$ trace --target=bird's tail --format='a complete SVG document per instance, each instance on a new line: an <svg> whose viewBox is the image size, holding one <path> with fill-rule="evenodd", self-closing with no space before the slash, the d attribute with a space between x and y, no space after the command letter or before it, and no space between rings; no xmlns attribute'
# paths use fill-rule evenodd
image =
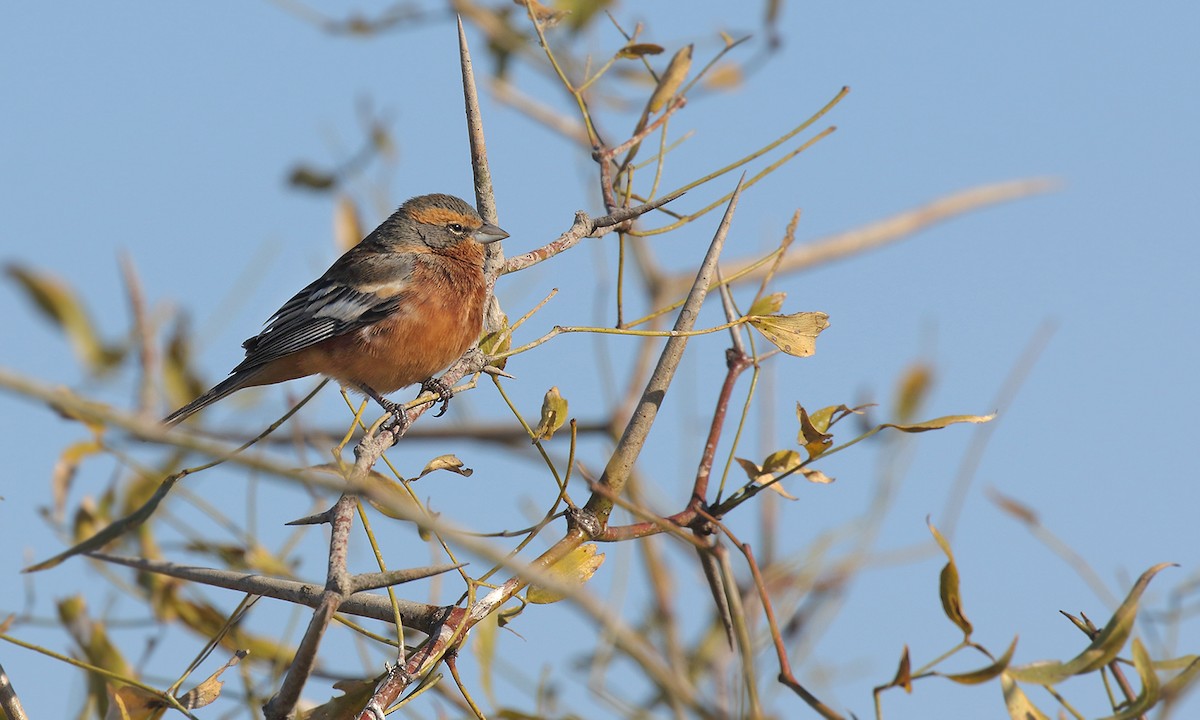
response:
<svg viewBox="0 0 1200 720"><path fill-rule="evenodd" d="M252 370L235 372L227 378L196 399L167 416L162 422L168 426L174 426L200 410L247 386L251 385L253 379L262 368L256 368Z"/></svg>

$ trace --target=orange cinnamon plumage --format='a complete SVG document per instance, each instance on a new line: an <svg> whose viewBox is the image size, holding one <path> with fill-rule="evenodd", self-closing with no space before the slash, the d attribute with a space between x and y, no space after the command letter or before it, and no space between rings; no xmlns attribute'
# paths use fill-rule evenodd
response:
<svg viewBox="0 0 1200 720"><path fill-rule="evenodd" d="M245 387L272 384L318 373L361 390L392 410L383 395L408 385L427 381L469 349L479 339L487 290L483 274L484 244L508 237L505 231L483 221L473 207L455 196L436 194L412 198L356 246L339 258L322 276L291 298L267 322L264 331L242 343L247 355L225 380L163 420L174 425L197 411Z"/></svg>

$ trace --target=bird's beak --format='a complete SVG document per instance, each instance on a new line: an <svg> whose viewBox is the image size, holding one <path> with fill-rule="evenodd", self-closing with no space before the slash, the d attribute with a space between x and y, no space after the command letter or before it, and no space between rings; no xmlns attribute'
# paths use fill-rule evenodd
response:
<svg viewBox="0 0 1200 720"><path fill-rule="evenodd" d="M480 244L485 244L501 240L510 236L508 233L494 224L485 223L474 233L474 237Z"/></svg>

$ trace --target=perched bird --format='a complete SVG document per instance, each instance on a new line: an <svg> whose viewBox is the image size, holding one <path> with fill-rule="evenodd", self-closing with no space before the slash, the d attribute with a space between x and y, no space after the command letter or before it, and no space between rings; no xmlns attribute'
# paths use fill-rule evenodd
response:
<svg viewBox="0 0 1200 720"><path fill-rule="evenodd" d="M434 194L412 198L357 245L340 257L323 275L291 298L266 322L264 331L242 343L247 355L220 384L163 419L166 424L175 425L201 409L241 389L321 374L360 390L394 413L397 406L382 395L418 382L447 401L450 390L432 378L477 342L481 333L486 289L483 271L484 245L509 236L502 228L484 222L474 208L454 195Z"/></svg>

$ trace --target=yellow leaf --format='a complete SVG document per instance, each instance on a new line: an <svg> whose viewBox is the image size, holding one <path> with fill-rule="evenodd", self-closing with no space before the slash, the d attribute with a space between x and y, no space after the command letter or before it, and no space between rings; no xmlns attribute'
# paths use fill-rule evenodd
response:
<svg viewBox="0 0 1200 720"><path fill-rule="evenodd" d="M488 614L475 625L471 632L471 645L479 671L480 686L488 700L495 705L496 701L493 682L499 625L498 613L493 612Z"/></svg>
<svg viewBox="0 0 1200 720"><path fill-rule="evenodd" d="M735 88L742 84L743 78L741 67L733 63L722 63L711 70L706 77L705 82L706 87L713 90L727 90Z"/></svg>
<svg viewBox="0 0 1200 720"><path fill-rule="evenodd" d="M763 485L787 499L792 500L798 499L786 491L781 482L777 481L777 477L783 473L794 470L801 462L798 452L791 450L781 450L773 453L765 460L762 466L743 458L735 458L736 462L742 467L749 479L759 485Z"/></svg>
<svg viewBox="0 0 1200 720"><path fill-rule="evenodd" d="M897 394L896 413L897 422L902 423L908 422L916 415L932 384L932 369L926 364L916 364L909 367L905 372L900 381Z"/></svg>
<svg viewBox="0 0 1200 720"><path fill-rule="evenodd" d="M803 407L798 402L796 412L800 425L800 430L798 436L798 442L806 449L810 458L816 458L827 450L832 444L832 435L821 431L816 427Z"/></svg>
<svg viewBox="0 0 1200 720"><path fill-rule="evenodd" d="M761 297L752 304L747 314L753 316L759 316L770 315L776 313L781 309L786 296L786 292L776 292Z"/></svg>
<svg viewBox="0 0 1200 720"><path fill-rule="evenodd" d="M952 552L948 542L931 522L927 520L928 527L948 560L940 575L939 592L944 611L948 618L964 632L964 640L969 637L973 630L972 624L965 616L962 608L959 584L959 576Z"/></svg>
<svg viewBox="0 0 1200 720"><path fill-rule="evenodd" d="M906 693L911 694L912 690L912 683L910 655L908 646L904 645L902 653L902 656L898 665L897 671L894 677L887 685L876 687L873 692L877 695L884 690L893 687L900 687L904 689Z"/></svg>
<svg viewBox="0 0 1200 720"><path fill-rule="evenodd" d="M551 576L562 582L581 586L588 581L602 564L605 556L597 553L596 544L585 544L576 548L548 569ZM526 594L527 602L538 604L549 604L563 599L565 595L555 590L531 585Z"/></svg>
<svg viewBox="0 0 1200 720"><path fill-rule="evenodd" d="M167 706L165 700L157 694L151 693L140 688L128 685L114 688L110 683L107 687L109 702L108 709L105 716L105 720L148 720L153 717L163 708Z"/></svg>
<svg viewBox="0 0 1200 720"><path fill-rule="evenodd" d="M786 353L798 357L809 357L815 352L815 338L829 326L828 317L824 312L801 312L790 315L749 316L749 322L774 345Z"/></svg>
<svg viewBox="0 0 1200 720"><path fill-rule="evenodd" d="M870 406L865 405L852 408L843 405L830 406L817 410L809 415L812 426L822 433L826 432L841 419L850 415L865 415L864 409Z"/></svg>
<svg viewBox="0 0 1200 720"><path fill-rule="evenodd" d="M532 441L535 443L541 440L549 440L555 432L561 428L568 418L568 401L559 394L558 388L554 386L547 391L543 399L539 423L533 432Z"/></svg>
<svg viewBox="0 0 1200 720"><path fill-rule="evenodd" d="M356 206L353 200L344 195L339 195L335 205L333 224L333 230L336 247L342 252L346 251L355 246L362 240L363 236Z"/></svg>
<svg viewBox="0 0 1200 720"><path fill-rule="evenodd" d="M55 518L61 518L65 508L66 499L73 479L81 462L86 458L103 450L103 446L97 438L73 443L66 448L55 463L51 477L54 502L54 514Z"/></svg>
<svg viewBox="0 0 1200 720"><path fill-rule="evenodd" d="M125 353L125 348L106 346L99 337L84 307L71 288L58 278L15 264L10 264L5 267L6 272L21 288L38 309L66 335L77 357L85 363L90 371L99 373L110 369L120 362Z"/></svg>
<svg viewBox="0 0 1200 720"><path fill-rule="evenodd" d="M692 58L693 46L689 45L676 52L669 63L667 68L661 76L657 85L647 105L647 113L652 114L659 111L672 100L675 94L682 85L689 72Z"/></svg>

